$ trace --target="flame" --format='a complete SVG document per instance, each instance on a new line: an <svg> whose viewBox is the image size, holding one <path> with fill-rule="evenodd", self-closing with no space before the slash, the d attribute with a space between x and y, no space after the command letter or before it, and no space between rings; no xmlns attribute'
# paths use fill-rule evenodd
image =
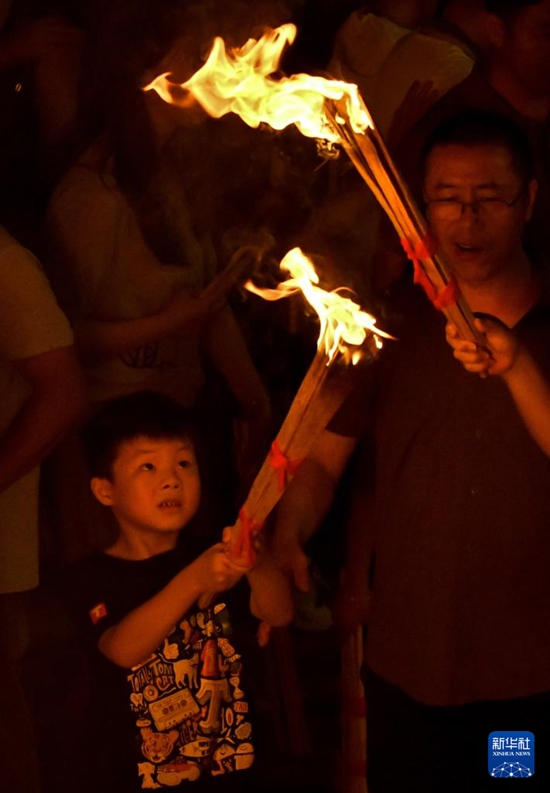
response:
<svg viewBox="0 0 550 793"><path fill-rule="evenodd" d="M280 263L280 268L290 274L290 278L278 284L277 289L263 289L256 287L250 280L245 284L245 288L267 300L278 300L301 292L320 318L320 331L318 341L318 349L323 347L330 363L338 351L348 353L348 345L359 348L370 332L378 349L382 348L382 338L394 338L376 327L376 319L364 311L351 299L340 294L339 290L328 292L318 286L319 278L310 259L297 247L288 252ZM352 363L357 363L360 357L356 348L352 356Z"/></svg>
<svg viewBox="0 0 550 793"><path fill-rule="evenodd" d="M185 83L178 84L168 81L169 73L161 74L142 90L155 90L163 100L173 105L188 106L191 94L211 116L218 118L233 111L253 129L264 123L280 131L293 123L307 137L325 140L331 144L341 142L341 138L330 122L325 112L325 100L330 99L342 102L354 132L363 133L375 127L355 85L304 74L282 77L276 76L284 48L295 40L296 27L290 23L266 32L259 40L249 39L243 47L227 50L221 37L216 38L205 64ZM349 353L348 345L355 348L350 355L355 364L361 356L359 348L370 333L378 349L382 346L382 338L394 338L376 328L376 320L349 298L341 295L338 290L328 292L318 286L319 279L311 262L298 247L285 254L280 266L292 276L274 290L257 288L250 280L245 286L248 290L268 300L277 300L301 291L320 318L319 348L324 348L330 363L338 351Z"/></svg>
<svg viewBox="0 0 550 793"><path fill-rule="evenodd" d="M356 85L304 74L275 78L284 47L293 42L296 35L296 26L287 23L278 28L269 30L258 40L250 39L241 47L227 51L223 39L216 37L211 51L205 64L186 83L178 84L168 81L169 73L161 74L143 89L154 90L168 103L184 106L190 92L210 116L218 118L231 112L240 116L250 127L257 128L262 121L275 129L281 130L294 123L305 136L335 143L341 142L337 132L332 128L324 111L325 99L343 100L354 132L363 133L374 124L361 99Z"/></svg>

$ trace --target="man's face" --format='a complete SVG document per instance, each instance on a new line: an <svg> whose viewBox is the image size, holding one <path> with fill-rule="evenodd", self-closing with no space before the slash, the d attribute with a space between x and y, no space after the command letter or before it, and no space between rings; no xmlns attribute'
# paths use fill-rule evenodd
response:
<svg viewBox="0 0 550 793"><path fill-rule="evenodd" d="M123 533L127 535L166 533L177 532L190 521L198 509L200 498L200 478L194 450L190 441L184 439L162 440L141 437L122 443L113 467L112 480L94 480L97 486L93 490L101 502L112 508Z"/></svg>
<svg viewBox="0 0 550 793"><path fill-rule="evenodd" d="M501 44L501 55L506 60L518 79L530 93L547 96L550 92L550 0L543 0L536 5L525 7L507 23L503 25L503 36Z"/></svg>
<svg viewBox="0 0 550 793"><path fill-rule="evenodd" d="M520 265L522 258L522 237L525 224L530 216L536 188L536 183L525 184L514 170L510 154L504 147L487 145L465 146L452 144L434 147L427 160L424 190L430 227L458 280L464 283L485 282ZM456 202L474 205L462 208Z"/></svg>

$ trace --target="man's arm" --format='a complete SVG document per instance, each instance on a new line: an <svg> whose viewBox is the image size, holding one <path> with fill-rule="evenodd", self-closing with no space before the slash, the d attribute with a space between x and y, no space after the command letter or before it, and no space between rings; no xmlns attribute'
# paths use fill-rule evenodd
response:
<svg viewBox="0 0 550 793"><path fill-rule="evenodd" d="M292 574L296 585L302 592L309 589L308 560L303 551L303 547L313 535L326 515L332 503L336 486L357 443L357 439L346 437L324 430L316 442L283 496L278 509L273 545L274 556L281 569Z"/></svg>
<svg viewBox="0 0 550 793"><path fill-rule="evenodd" d="M252 614L272 627L281 627L290 623L293 616L293 599L288 577L276 564L268 545L264 544L259 550L258 561L252 570L246 574L251 588L250 606Z"/></svg>
<svg viewBox="0 0 550 793"><path fill-rule="evenodd" d="M7 488L38 465L53 449L67 430L74 426L84 413L86 401L83 379L72 347L61 347L27 358L14 361L14 365L21 376L30 385L31 393L0 440L0 492Z"/></svg>
<svg viewBox="0 0 550 793"><path fill-rule="evenodd" d="M526 426L535 441L546 455L550 456L550 387L534 360L525 349L521 348L517 356L515 364L508 372L502 375L507 385Z"/></svg>
<svg viewBox="0 0 550 793"><path fill-rule="evenodd" d="M530 434L545 454L550 455L550 387L533 358L512 332L504 325L497 321L476 319L476 325L485 335L487 342L487 349L481 349L471 342L461 339L454 325L448 323L446 333L447 339L454 351L454 355L463 365L467 371L483 376L492 375L500 375L506 384L521 416Z"/></svg>

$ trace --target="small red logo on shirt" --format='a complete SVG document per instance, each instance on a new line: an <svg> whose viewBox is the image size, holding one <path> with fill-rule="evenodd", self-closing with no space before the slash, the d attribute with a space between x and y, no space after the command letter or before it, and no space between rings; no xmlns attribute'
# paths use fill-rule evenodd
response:
<svg viewBox="0 0 550 793"><path fill-rule="evenodd" d="M94 625L107 615L107 611L105 603L101 602L89 611L89 615L91 620Z"/></svg>

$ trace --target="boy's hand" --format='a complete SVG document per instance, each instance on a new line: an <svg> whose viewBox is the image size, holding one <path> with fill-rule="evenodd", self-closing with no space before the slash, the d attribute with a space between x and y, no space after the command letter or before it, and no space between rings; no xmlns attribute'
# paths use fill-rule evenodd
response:
<svg viewBox="0 0 550 793"><path fill-rule="evenodd" d="M232 588L246 572L246 569L234 563L227 553L227 546L223 543L217 543L202 554L192 563L193 571L196 577L198 587L202 594L222 592Z"/></svg>
<svg viewBox="0 0 550 793"><path fill-rule="evenodd" d="M455 358L461 362L467 371L479 374L483 377L489 375L504 375L512 369L518 357L520 345L513 333L502 323L496 319L476 319L475 322L478 329L482 331L486 340L486 348L481 348L474 343L463 339L459 336L457 328L450 322L446 327L446 337L448 342L453 349Z"/></svg>
<svg viewBox="0 0 550 793"><path fill-rule="evenodd" d="M241 569L245 574L256 566L258 561L258 556L261 552L262 543L258 534L254 534L249 538L250 542L244 543L237 542L242 539L241 532L246 531L241 524L239 527L235 526L227 527L223 530L222 538L229 557L236 568Z"/></svg>

